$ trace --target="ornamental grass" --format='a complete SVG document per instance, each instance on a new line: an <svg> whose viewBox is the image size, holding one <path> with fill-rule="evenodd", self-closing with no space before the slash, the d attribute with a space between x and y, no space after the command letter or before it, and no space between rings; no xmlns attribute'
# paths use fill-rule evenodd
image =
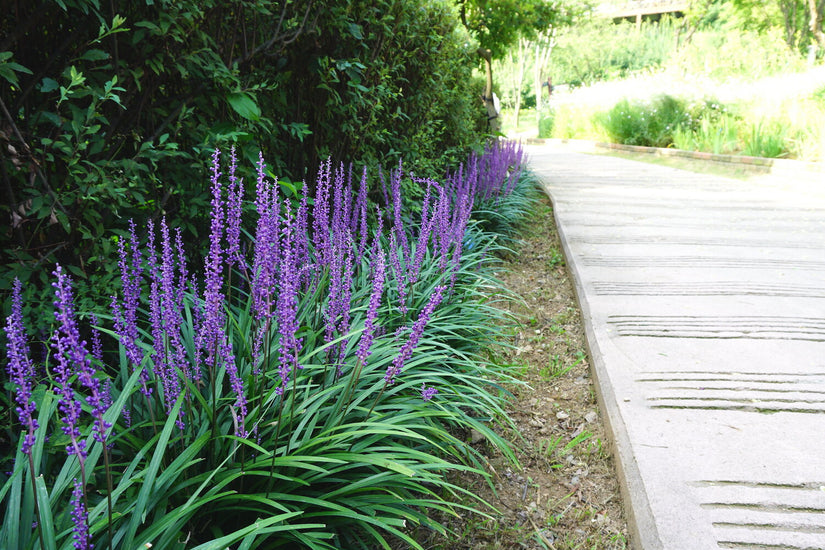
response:
<svg viewBox="0 0 825 550"><path fill-rule="evenodd" d="M211 233L203 266L190 266L181 233L161 219L140 229L133 223L128 237L120 241L121 290L106 313L76 312L71 279L60 265L54 271L54 332L36 341L23 325L20 283L16 284L6 327L7 405L15 410L0 486L3 520L0 549L122 549L389 548L392 542L422 548L411 535L417 526L445 532L431 511L456 515L464 507L484 514L484 504L448 480L448 472L471 471L487 476L482 455L468 442L472 430L516 460L495 427L509 422L504 411L506 368L490 360L489 348L500 338L501 311L492 302L500 290L491 272L497 245L495 235L481 230L473 214L475 204L510 195L522 179L520 146L491 147L443 182L416 180L425 191L416 221L404 210L402 192L403 164L382 178L386 203L370 207L366 170L359 181L342 165L322 164L312 192L306 184L298 194L284 193L259 160L254 196L249 201L232 152L224 162L216 151L211 176ZM243 224L244 210L255 213L251 224Z"/></svg>

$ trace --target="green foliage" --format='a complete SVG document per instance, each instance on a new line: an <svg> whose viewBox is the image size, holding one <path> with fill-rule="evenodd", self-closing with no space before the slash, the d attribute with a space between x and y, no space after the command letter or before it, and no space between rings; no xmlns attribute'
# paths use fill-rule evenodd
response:
<svg viewBox="0 0 825 550"><path fill-rule="evenodd" d="M633 100L623 99L607 112L597 116L597 122L603 125L608 134L615 142L625 144L658 147L669 147L673 142L673 132L679 127L686 124L690 124L691 118L686 105L683 101L668 95L663 95L649 100Z"/></svg>
<svg viewBox="0 0 825 550"><path fill-rule="evenodd" d="M445 165L456 163L479 138L484 119L471 76L476 48L459 22L456 6L450 1L385 0L378 3L361 0L337 0L319 5L311 0L158 0L112 4L90 0L33 0L0 12L0 26L8 31L0 57L0 99L3 105L0 139L4 200L0 206L0 246L8 268L0 277L0 293L7 293L15 276L26 283L26 303L48 302L48 267L59 261L76 276L80 301L89 308L91 296L111 293L116 269L110 259L130 217L141 221L163 215L183 231L187 242L202 242L207 230L208 189L202 183L211 150L232 142L250 165L262 150L277 172L296 181L313 176L304 169L329 156L371 164L395 165L402 156L419 167L420 175L442 175ZM193 260L203 255L200 247L193 247Z"/></svg>
<svg viewBox="0 0 825 550"><path fill-rule="evenodd" d="M376 232L360 257L351 241L336 251L355 261L347 284L352 293L347 328L330 339L324 335L332 305L332 265L321 265L319 251L306 249L309 282L301 286L294 309L297 333L302 340L290 382L285 385L280 370L286 365L279 314L267 319L255 315L252 274L235 264L219 266L224 321L217 329L233 357L210 363L202 341L210 305L195 290L177 292L163 305L181 313L179 334L151 319L139 319L141 358L136 366L127 359L127 343L111 329L108 315L96 328L106 343L102 355L88 354L98 379L107 382L112 400L103 417L113 425L104 444L92 436L92 416L86 403L79 427L89 453L83 464L67 453L54 380L33 373L39 425L30 461L23 452L19 425L6 429L13 449L0 457L0 502L6 512L0 534L3 549L70 548L75 524L69 503L74 479L83 478L89 528L95 548L131 549L151 546L164 549L307 548L320 550L389 547L391 541L421 549L409 533L417 525L444 533L444 527L427 516L429 509L449 514L483 511L487 505L448 479L448 473L469 471L486 476L485 460L464 437L474 429L513 462L515 455L496 430L497 423L509 424L503 408L503 381L513 382L503 367L488 361L486 349L502 336L503 310L496 308L484 290L501 286L492 276L495 238L474 224L454 241L447 270L432 241L416 239L423 222L409 224L413 256L425 245L421 267L403 305L397 301L407 277L387 265L387 284L378 300L377 331L366 363L357 354L364 333L377 257L400 253L388 236ZM438 284L449 288L393 384L385 378ZM154 260L167 262L148 253L139 277L141 315L152 308L158 277ZM180 337L183 355L171 368L171 376L185 383L176 394L164 383L162 351L174 348L174 334ZM58 351L38 362L44 373L53 373ZM288 209L274 209L280 224L298 223ZM438 395L430 401L421 400L424 386L437 387ZM234 365L243 384L239 394L228 365ZM445 499L457 494L471 504L450 505ZM251 240L241 250L261 252Z"/></svg>
<svg viewBox="0 0 825 550"><path fill-rule="evenodd" d="M581 4L573 2L538 0L459 0L462 18L466 26L477 39L482 48L489 49L493 57L500 58L521 37L532 38L538 32L544 31L549 28L570 24L573 19L583 8Z"/></svg>
<svg viewBox="0 0 825 550"><path fill-rule="evenodd" d="M477 206L473 218L479 220L480 226L487 232L497 235L502 243L511 242L521 230L532 208L538 200L539 192L539 183L533 172L523 171L519 177L511 192L506 195L494 200L481 201Z"/></svg>
<svg viewBox="0 0 825 550"><path fill-rule="evenodd" d="M751 123L744 128L745 134L743 137L742 153L749 156L769 158L777 158L788 156L787 138L787 130L785 126L777 122L769 123L762 121L757 121Z"/></svg>
<svg viewBox="0 0 825 550"><path fill-rule="evenodd" d="M553 51L550 73L555 84L565 83L574 86L589 85L596 81L621 78L646 69L661 68L675 51L678 25L668 17L659 22L643 24L638 32L634 24L624 22L615 24L608 20L595 17L559 31L556 46Z"/></svg>
<svg viewBox="0 0 825 550"><path fill-rule="evenodd" d="M554 126L555 120L555 111L550 111L540 118L538 126L538 138L549 138L553 137Z"/></svg>
<svg viewBox="0 0 825 550"><path fill-rule="evenodd" d="M752 78L802 68L805 62L798 49L791 51L786 44L781 27L769 25L758 28L741 23L734 23L725 4L715 3L712 10L696 8L696 20L686 21L665 17L658 21L644 22L637 31L635 24L628 22L613 23L609 20L593 18L559 31L550 69L553 81L558 84L566 83L575 86L590 85L599 81L621 79L646 71L670 70L678 73L722 78L734 75L744 75Z"/></svg>
<svg viewBox="0 0 825 550"><path fill-rule="evenodd" d="M790 51L777 30L769 30L762 33L750 30L715 30L713 31L697 31L688 44L684 45L668 64L669 69L697 77L703 76L718 80L734 77L753 79L788 72L794 72L805 68L805 59L796 52Z"/></svg>
<svg viewBox="0 0 825 550"><path fill-rule="evenodd" d="M725 15L729 20L729 25L734 28L746 30L753 30L761 33L774 32L781 36L788 48L797 51L805 52L809 44L814 41L811 23L810 0L731 0L725 4ZM821 15L825 9L821 1L816 1L817 8Z"/></svg>

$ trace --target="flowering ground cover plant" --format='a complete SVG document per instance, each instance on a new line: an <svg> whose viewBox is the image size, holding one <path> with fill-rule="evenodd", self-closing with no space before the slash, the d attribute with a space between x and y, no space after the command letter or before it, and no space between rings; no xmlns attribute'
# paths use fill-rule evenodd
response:
<svg viewBox="0 0 825 550"><path fill-rule="evenodd" d="M388 548L392 539L418 549L407 522L443 531L426 510L456 511L445 499L467 491L446 481L448 470L484 471L482 459L465 437L473 429L514 457L493 426L507 420L502 409L504 369L487 359L486 349L498 336L495 320L503 314L490 303L490 260L495 241L473 218L474 203L502 199L520 185L521 148L497 144L440 183L424 179L417 182L425 191L416 223L402 207L403 165L381 177L385 206L370 208L366 170L359 181L342 165L322 164L312 196L305 185L299 193L283 193L260 159L254 197L255 229L249 234L241 223L248 201L232 152L222 175L219 151L213 157L211 228L208 254L198 276L187 262L181 233L161 219L120 241L121 290L104 316L75 311L71 279L59 264L54 271L54 331L34 347L23 325L20 286L17 282L6 326L8 409L15 409L10 448L1 455L0 501L4 515L0 549L177 548Z"/></svg>

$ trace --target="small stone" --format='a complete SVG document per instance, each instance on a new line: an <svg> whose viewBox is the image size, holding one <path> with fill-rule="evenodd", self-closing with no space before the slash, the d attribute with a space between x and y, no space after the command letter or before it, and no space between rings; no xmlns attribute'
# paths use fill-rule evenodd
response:
<svg viewBox="0 0 825 550"><path fill-rule="evenodd" d="M584 418L587 423L591 423L596 421L598 419L598 415L595 411L591 411L586 414Z"/></svg>
<svg viewBox="0 0 825 550"><path fill-rule="evenodd" d="M480 432L474 429L471 429L471 442L472 444L476 444L481 442L485 440L485 436Z"/></svg>
<svg viewBox="0 0 825 550"><path fill-rule="evenodd" d="M569 414L563 411L559 411L558 413L557 411L556 418L559 420L565 420L569 418Z"/></svg>

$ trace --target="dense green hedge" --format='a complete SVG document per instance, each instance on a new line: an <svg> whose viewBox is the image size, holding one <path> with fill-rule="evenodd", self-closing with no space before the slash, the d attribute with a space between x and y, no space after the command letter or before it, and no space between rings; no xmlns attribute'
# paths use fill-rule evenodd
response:
<svg viewBox="0 0 825 550"><path fill-rule="evenodd" d="M54 263L59 260L76 278L80 298L85 284L106 287L114 277L115 267L101 260L115 253L117 235L124 235L127 219L143 220L164 215L196 243L206 235L209 194L203 183L210 152L217 146L236 145L249 166L261 150L282 182L315 178L303 170L327 156L371 164L396 165L399 158L441 176L444 165L462 157L479 136L484 120L470 82L476 47L461 26L451 0L337 0L321 2L313 0L148 0L112 3L95 0L20 0L0 14L4 37L0 41L0 79L3 200L0 210L0 245L8 267L0 277L0 292L8 292L14 276L43 290Z"/></svg>

